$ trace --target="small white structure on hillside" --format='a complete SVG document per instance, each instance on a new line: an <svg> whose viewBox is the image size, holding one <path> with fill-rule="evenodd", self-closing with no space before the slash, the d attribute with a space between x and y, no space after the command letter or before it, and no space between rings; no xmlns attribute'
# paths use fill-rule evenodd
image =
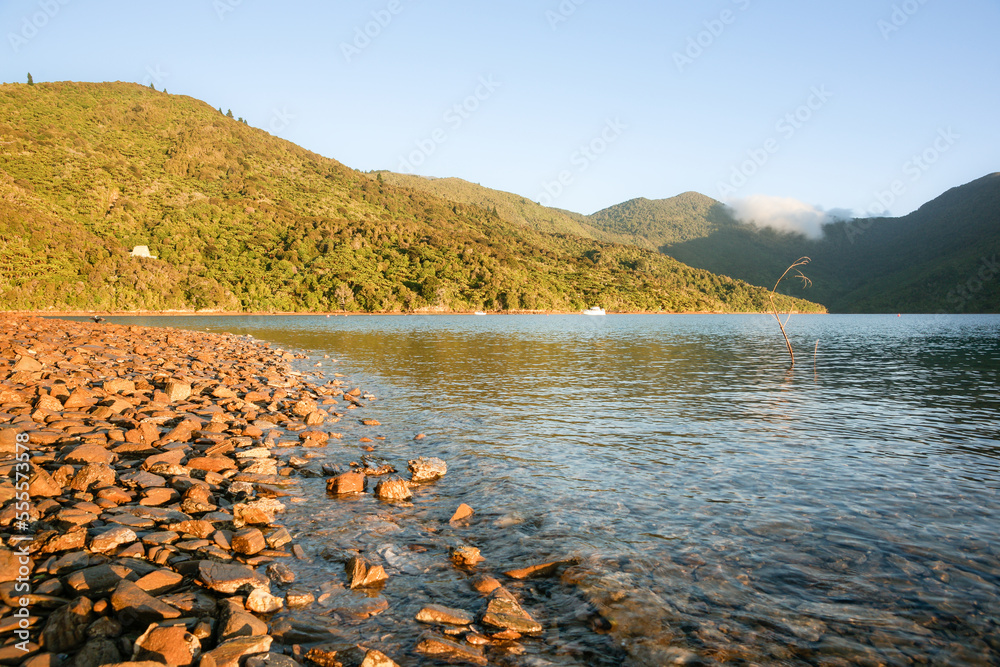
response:
<svg viewBox="0 0 1000 667"><path fill-rule="evenodd" d="M145 245L138 245L140 246L135 246L131 252L131 256L136 257L148 258L152 259L156 259L156 256L150 254L149 247Z"/></svg>

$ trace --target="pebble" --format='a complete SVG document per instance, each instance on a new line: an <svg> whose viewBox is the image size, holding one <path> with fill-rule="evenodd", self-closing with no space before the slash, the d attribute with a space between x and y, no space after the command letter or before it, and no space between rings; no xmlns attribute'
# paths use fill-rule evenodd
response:
<svg viewBox="0 0 1000 667"><path fill-rule="evenodd" d="M478 548L465 545L452 548L450 556L452 561L457 565L461 567L473 567L486 559L482 556Z"/></svg>
<svg viewBox="0 0 1000 667"><path fill-rule="evenodd" d="M416 620L421 622L447 625L464 626L471 624L474 620L474 615L463 610L450 608L445 606L432 604L424 607L416 614Z"/></svg>

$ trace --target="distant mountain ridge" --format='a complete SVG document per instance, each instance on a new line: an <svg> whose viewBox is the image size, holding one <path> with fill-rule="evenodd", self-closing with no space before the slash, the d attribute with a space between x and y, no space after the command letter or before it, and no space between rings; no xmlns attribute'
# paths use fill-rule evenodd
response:
<svg viewBox="0 0 1000 667"><path fill-rule="evenodd" d="M996 266L1000 249L1000 173L994 173L949 190L908 215L897 218L858 219L827 225L820 240L737 221L727 206L698 192L687 192L665 199L635 198L587 216L545 208L531 202L522 205L534 212L519 223L543 228L546 218L576 225L575 230L603 240L657 250L685 264L769 288L791 262L805 255L813 260L806 270L814 285L805 293L792 284L782 285L797 296L807 296L836 312L1000 312L1000 267ZM465 184L461 190L436 189L440 195L460 202L483 196L474 184ZM497 192L483 201L498 202L515 195ZM420 177L408 177L410 186L421 188ZM501 207L496 210L501 217L508 213Z"/></svg>

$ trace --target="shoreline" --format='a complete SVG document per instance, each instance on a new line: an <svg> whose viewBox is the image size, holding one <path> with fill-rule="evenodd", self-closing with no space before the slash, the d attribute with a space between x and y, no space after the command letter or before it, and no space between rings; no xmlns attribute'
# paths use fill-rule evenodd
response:
<svg viewBox="0 0 1000 667"><path fill-rule="evenodd" d="M371 312L357 311L285 312L255 311L251 312L233 311L106 311L100 310L78 311L0 311L0 316L53 318L66 317L266 317L274 316L289 317L347 317L400 316L476 316L477 312L469 311L443 312ZM644 311L609 311L607 315L774 315L770 311L750 312L696 311L682 312ZM581 315L582 311L501 311L483 313L490 316L555 315ZM785 311L782 315L828 315L830 312L815 312ZM874 315L888 315L896 313L870 313Z"/></svg>
<svg viewBox="0 0 1000 667"><path fill-rule="evenodd" d="M295 584L297 562L305 569L311 557L280 520L288 504L327 502L371 493L386 507L407 502L414 491L446 473L446 463L436 458L409 460L410 478L404 479L393 465L374 465L363 452L376 452L378 420L359 417L371 395L339 378L326 381L321 371L295 372L290 363L307 358L247 337L123 324L78 322L6 314L0 336L0 524L0 627L19 617L27 619L0 651L1 664L47 665L61 654L76 655L64 664L109 664L137 660L216 667L252 664L246 657L284 653L268 665L359 664L396 665L374 642L345 647L334 625L326 630L297 619L292 610L324 616L313 604L329 593ZM440 557L465 574L485 605L475 612L430 605L399 630L429 629L406 652L439 659L486 665L487 658L521 650L519 638L540 636L544 629L518 603L519 580L552 575L574 563L567 559L504 572L509 589L485 573L471 578L480 550L467 546L446 548ZM367 619L389 607L381 591L390 577L375 555L351 550L342 557L345 577L330 567L344 606L337 614ZM323 465L320 473L304 474L321 449L345 437L341 431L361 436L355 453L342 452L365 465ZM327 497L316 499L303 492L302 480L327 476ZM471 508L468 515L452 517L452 526L468 525ZM398 643L385 650L401 653Z"/></svg>

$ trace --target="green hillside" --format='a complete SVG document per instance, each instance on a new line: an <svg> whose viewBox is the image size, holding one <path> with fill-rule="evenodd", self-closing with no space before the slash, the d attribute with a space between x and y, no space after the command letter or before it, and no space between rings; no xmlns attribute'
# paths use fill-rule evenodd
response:
<svg viewBox="0 0 1000 667"><path fill-rule="evenodd" d="M638 198L598 211L587 218L588 222L599 229L628 239L637 245L654 249L708 236L721 229L737 225L719 202L696 192L686 192L671 198L658 200Z"/></svg>
<svg viewBox="0 0 1000 667"><path fill-rule="evenodd" d="M574 309L596 304L612 310L725 311L765 310L766 290L688 267L656 253L575 235L553 213L553 234L503 219L494 207L456 202L365 175L233 119L199 101L131 84L56 83L0 86L0 309L220 309L250 311L295 311L356 309L364 311ZM132 257L128 252L136 245L147 245L156 259ZM782 307L816 310L815 304L786 300Z"/></svg>
<svg viewBox="0 0 1000 667"><path fill-rule="evenodd" d="M383 171L366 174L372 179L382 178L385 183L423 191L452 202L477 206L495 213L503 220L516 225L529 227L542 232L572 235L610 242L621 241L613 235L589 225L586 216L543 206L519 195L488 188L457 178L437 178Z"/></svg>

